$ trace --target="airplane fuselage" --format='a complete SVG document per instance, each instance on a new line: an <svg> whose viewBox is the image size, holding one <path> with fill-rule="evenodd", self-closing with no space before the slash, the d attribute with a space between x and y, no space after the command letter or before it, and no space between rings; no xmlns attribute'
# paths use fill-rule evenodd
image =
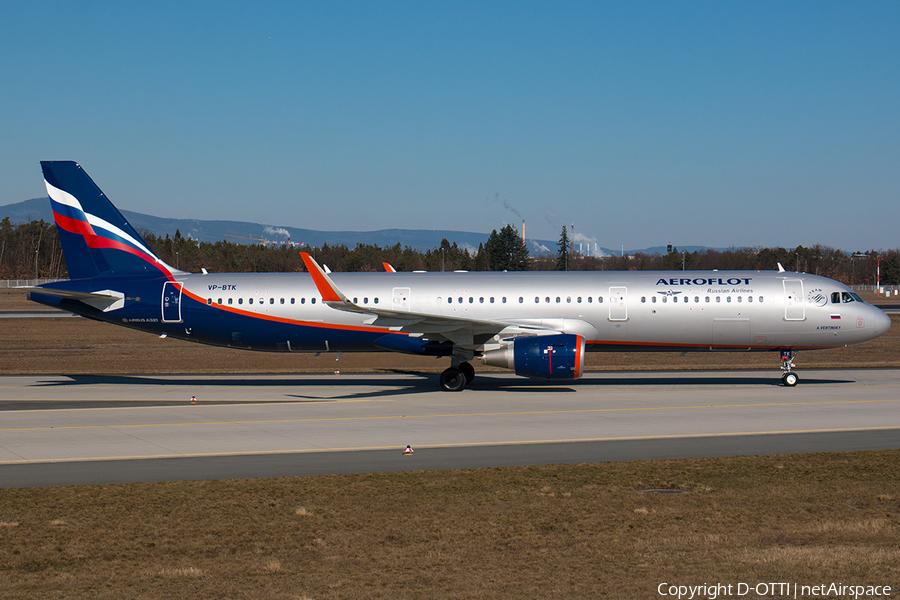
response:
<svg viewBox="0 0 900 600"><path fill-rule="evenodd" d="M881 335L886 324L884 312L859 300L847 286L827 278L807 274L767 271L688 271L622 272L588 271L580 272L338 273L330 276L358 306L447 317L508 323L512 330L548 330L583 335L588 350L693 351L803 349L835 347L860 343ZM374 341L391 332L406 336L404 324L366 314L338 311L324 303L311 277L306 273L218 274L185 274L172 281L159 277L99 278L84 283L93 291L113 289L125 295L123 306L106 312L66 300L69 310L134 328L209 344L269 351L321 352L330 351L377 351ZM463 343L479 352L497 345L504 332L475 333ZM58 298L46 298L45 302L58 306Z"/></svg>

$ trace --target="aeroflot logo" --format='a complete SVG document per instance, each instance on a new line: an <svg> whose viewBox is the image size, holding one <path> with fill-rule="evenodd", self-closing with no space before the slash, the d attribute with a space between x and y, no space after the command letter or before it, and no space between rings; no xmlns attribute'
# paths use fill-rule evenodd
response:
<svg viewBox="0 0 900 600"><path fill-rule="evenodd" d="M752 278L730 278L726 279L718 278L673 278L669 279L659 279L656 285L694 285L698 286L717 285L727 285L731 286L740 285L749 285Z"/></svg>

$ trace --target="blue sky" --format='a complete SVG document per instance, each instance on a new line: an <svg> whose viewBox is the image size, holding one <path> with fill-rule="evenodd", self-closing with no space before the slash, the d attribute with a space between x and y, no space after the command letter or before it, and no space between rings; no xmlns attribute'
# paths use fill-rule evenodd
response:
<svg viewBox="0 0 900 600"><path fill-rule="evenodd" d="M325 230L370 230L394 227L486 231L526 220L528 237L557 239L562 226L575 222L576 233L607 247L827 245L847 250L900 248L900 3L896 2L246 2L48 2L0 1L0 205L45 195L38 162L49 158L78 160L118 207L168 217L241 220Z"/></svg>

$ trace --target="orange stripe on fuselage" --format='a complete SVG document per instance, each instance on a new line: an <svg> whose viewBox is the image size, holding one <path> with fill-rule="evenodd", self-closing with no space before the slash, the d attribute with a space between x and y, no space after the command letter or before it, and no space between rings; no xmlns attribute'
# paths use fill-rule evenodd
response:
<svg viewBox="0 0 900 600"><path fill-rule="evenodd" d="M351 331L383 333L398 333L402 335L409 335L398 332L392 332L388 329L383 328L337 324L338 323L328 323L317 321L306 321L293 319L271 315L262 314L215 303L209 305L206 298L203 298L183 287L183 293L198 302L209 307L252 318L292 325L328 329Z"/></svg>

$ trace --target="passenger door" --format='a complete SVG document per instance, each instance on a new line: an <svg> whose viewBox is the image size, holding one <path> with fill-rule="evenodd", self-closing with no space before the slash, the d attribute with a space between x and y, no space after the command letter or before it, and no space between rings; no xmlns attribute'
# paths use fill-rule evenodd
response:
<svg viewBox="0 0 900 600"><path fill-rule="evenodd" d="M181 311L182 283L178 282L165 282L162 295L162 322L182 322Z"/></svg>
<svg viewBox="0 0 900 600"><path fill-rule="evenodd" d="M798 279L786 279L783 281L785 296L785 320L792 321L798 321L805 320L805 300L803 292L803 281Z"/></svg>

